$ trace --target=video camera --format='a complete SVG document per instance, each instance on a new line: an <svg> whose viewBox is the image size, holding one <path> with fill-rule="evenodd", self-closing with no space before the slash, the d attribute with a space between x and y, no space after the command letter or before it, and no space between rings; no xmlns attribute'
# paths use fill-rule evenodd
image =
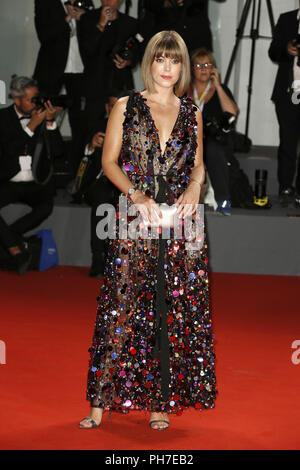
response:
<svg viewBox="0 0 300 470"><path fill-rule="evenodd" d="M211 137L215 140L221 143L226 143L228 134L234 129L234 124L236 120L236 116L228 112L224 112L220 120L214 117L210 117L205 120L204 123L205 135Z"/></svg>
<svg viewBox="0 0 300 470"><path fill-rule="evenodd" d="M72 3L71 1L67 1L63 4L68 5L85 10L86 11L90 11L94 9L93 5L87 0L76 0Z"/></svg>
<svg viewBox="0 0 300 470"><path fill-rule="evenodd" d="M112 55L113 59L116 54L117 54L124 60L133 60L134 56L134 52L137 47L144 41L144 39L138 32L136 35L131 37L126 41L124 45L118 46L120 45L116 45L113 50Z"/></svg>
<svg viewBox="0 0 300 470"><path fill-rule="evenodd" d="M31 99L31 102L35 104L38 109L46 110L45 109L45 102L50 101L53 107L61 107L64 109L66 109L70 107L72 103L72 101L67 95L49 96L42 94L39 93Z"/></svg>
<svg viewBox="0 0 300 470"><path fill-rule="evenodd" d="M298 49L298 55L297 66L300 66L300 34L298 34L295 40L292 41L293 46Z"/></svg>

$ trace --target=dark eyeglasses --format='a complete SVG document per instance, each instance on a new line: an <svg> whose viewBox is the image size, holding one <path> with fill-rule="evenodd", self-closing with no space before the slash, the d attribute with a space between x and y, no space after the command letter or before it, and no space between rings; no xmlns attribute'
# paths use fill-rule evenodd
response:
<svg viewBox="0 0 300 470"><path fill-rule="evenodd" d="M194 66L193 67L197 69L201 69L214 67L213 66L213 64L211 63L204 63L202 64L196 63L192 65Z"/></svg>

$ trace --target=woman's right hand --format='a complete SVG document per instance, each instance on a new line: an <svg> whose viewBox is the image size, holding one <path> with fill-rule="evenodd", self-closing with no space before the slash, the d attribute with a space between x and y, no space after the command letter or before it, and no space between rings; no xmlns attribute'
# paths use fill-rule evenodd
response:
<svg viewBox="0 0 300 470"><path fill-rule="evenodd" d="M162 215L159 206L155 201L155 200L147 196L137 189L131 197L132 202L137 208L142 216L143 220L146 222L157 224L159 223L159 216L161 219Z"/></svg>

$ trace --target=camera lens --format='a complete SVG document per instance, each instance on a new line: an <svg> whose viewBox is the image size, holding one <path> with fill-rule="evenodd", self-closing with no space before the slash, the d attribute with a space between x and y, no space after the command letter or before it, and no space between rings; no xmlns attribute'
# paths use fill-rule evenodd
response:
<svg viewBox="0 0 300 470"><path fill-rule="evenodd" d="M255 197L258 199L262 199L266 197L266 192L267 178L268 172L267 170L257 169L255 172Z"/></svg>

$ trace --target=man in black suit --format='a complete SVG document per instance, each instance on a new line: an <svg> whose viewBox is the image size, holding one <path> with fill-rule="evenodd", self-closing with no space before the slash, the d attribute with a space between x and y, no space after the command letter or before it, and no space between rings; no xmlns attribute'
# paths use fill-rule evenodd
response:
<svg viewBox="0 0 300 470"><path fill-rule="evenodd" d="M93 175L93 180L89 183L84 191L84 199L91 207L90 243L92 254L92 263L89 275L91 277L103 277L106 258L106 253L109 239L102 239L97 236L96 229L98 223L102 220L106 220L106 216L101 216L97 215L98 207L102 204L111 204L116 206L120 192L107 177L103 174L101 162L102 158L102 150L107 123L109 115L114 105L120 96L128 96L127 92L121 92L115 89L107 92L105 107L107 117L103 120L95 122L91 128L90 136L85 151L85 156L89 155L91 164L89 171L90 175Z"/></svg>
<svg viewBox="0 0 300 470"><path fill-rule="evenodd" d="M109 115L114 105L120 96L127 96L127 92L122 92L116 90L109 90L105 99L106 117L92 123L87 135L87 143L85 147L84 152L75 180L74 190L77 200L84 200L91 208L90 231L90 243L92 255L92 263L89 275L91 277L103 277L105 264L108 239L103 239L98 237L96 231L97 224L107 216L97 216L98 205L105 204L111 204L116 205L116 201L120 193L118 189L113 185L103 173L101 161L102 159L102 149Z"/></svg>
<svg viewBox="0 0 300 470"><path fill-rule="evenodd" d="M133 55L128 59L121 58L118 52L118 48L122 48L130 37L135 36L138 32L138 20L120 12L119 13L118 9L123 0L101 0L101 8L96 9L87 15L82 19L81 32L81 49L85 59L84 85L86 100L86 119L87 129L95 121L104 117L105 113L105 96L108 89L116 88L120 90L131 89L134 87L133 80L132 69L139 60L139 48L133 48Z"/></svg>
<svg viewBox="0 0 300 470"><path fill-rule="evenodd" d="M35 25L38 37L41 44L33 76L38 82L40 90L45 93L51 95L57 95L60 91L63 85L65 85L66 91L72 103L69 109L69 120L72 133L71 168L74 174L75 173L81 153L79 149L82 147L84 138L82 134L82 108L84 107L82 85L84 66L84 59L82 55L80 39L80 29L82 18L86 12L84 9L72 6L76 0L70 0L66 6L66 0L35 0ZM93 4L92 0L84 0L87 7L93 8Z"/></svg>
<svg viewBox="0 0 300 470"><path fill-rule="evenodd" d="M139 0L139 10L141 25L146 28L146 44L152 35L162 30L174 30L180 34L186 43L189 52L201 47L204 47L213 52L213 46L212 35L210 27L210 22L208 14L209 0ZM215 0L219 2L223 2L226 0ZM152 23L149 29L146 27ZM152 28L152 34L150 31Z"/></svg>
<svg viewBox="0 0 300 470"><path fill-rule="evenodd" d="M298 167L295 184L296 190L294 189L293 184L296 172L297 160L297 147L300 135L300 105L297 99L297 87L300 83L300 68L297 64L298 60L298 50L295 46L295 41L300 31L299 23L300 15L300 9L287 12L281 15L275 28L273 39L269 49L269 57L279 65L274 88L273 93L271 98L275 104L276 113L279 125L280 137L280 144L278 150L278 173L280 204L285 207L294 199L295 206L300 206L300 157L298 161Z"/></svg>
<svg viewBox="0 0 300 470"><path fill-rule="evenodd" d="M63 154L63 142L55 121L55 115L59 108L54 108L49 100L45 105L45 109L39 108L33 102L38 93L37 82L31 78L23 77L13 77L11 84L11 95L15 104L0 110L0 209L12 203L21 202L30 206L33 210L9 226L0 215L0 243L7 251L10 260L16 270L21 274L25 272L30 262L31 255L24 247L22 235L36 227L51 214L53 206L53 197L55 193L55 188L52 176L52 158Z"/></svg>

